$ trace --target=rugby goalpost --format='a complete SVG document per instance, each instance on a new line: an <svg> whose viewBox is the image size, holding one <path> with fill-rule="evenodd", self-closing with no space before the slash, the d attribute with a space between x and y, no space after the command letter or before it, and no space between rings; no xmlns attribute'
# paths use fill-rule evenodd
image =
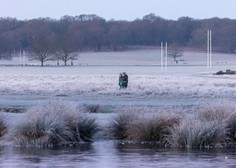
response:
<svg viewBox="0 0 236 168"><path fill-rule="evenodd" d="M207 68L209 68L207 69L212 68L212 34L211 30L208 30L207 33Z"/></svg>
<svg viewBox="0 0 236 168"><path fill-rule="evenodd" d="M169 43L165 42L165 47L164 49L163 42L161 42L161 55L160 53L161 57L161 71L165 70L166 71L167 71L168 61L167 59L168 55L168 44Z"/></svg>

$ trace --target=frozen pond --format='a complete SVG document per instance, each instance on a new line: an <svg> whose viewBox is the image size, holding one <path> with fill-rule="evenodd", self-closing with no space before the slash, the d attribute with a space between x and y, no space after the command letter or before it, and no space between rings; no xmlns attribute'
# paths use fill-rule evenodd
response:
<svg viewBox="0 0 236 168"><path fill-rule="evenodd" d="M102 141L100 142L96 142L92 144L81 144L80 146L71 148L49 149L15 148L0 148L1 157L0 162L0 167L25 167L29 168L48 167L67 167L93 168L91 167L102 168L140 167L179 168L195 168L202 167L206 168L219 167L236 167L235 158L236 160L235 150L229 151L214 151L214 150L198 151L200 150L192 151L165 149L160 149L150 145L124 145L111 141Z"/></svg>

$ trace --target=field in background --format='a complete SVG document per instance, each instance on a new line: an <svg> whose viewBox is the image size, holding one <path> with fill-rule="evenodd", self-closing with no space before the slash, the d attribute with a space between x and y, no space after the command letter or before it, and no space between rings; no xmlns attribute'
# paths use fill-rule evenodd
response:
<svg viewBox="0 0 236 168"><path fill-rule="evenodd" d="M160 65L161 56L159 48L152 48L150 49L140 49L123 51L111 52L86 52L78 53L78 60L73 61L73 65L130 65ZM207 53L205 52L185 51L182 57L178 58L178 65L174 62L173 58L168 58L168 65L175 65L179 66L184 65L199 65L203 66L206 65L207 59ZM212 53L212 66L227 65L236 65L236 54L216 53ZM15 54L12 60L0 60L0 65L20 65L20 54ZM36 61L30 61L26 55L25 59L22 58L21 62L27 65L40 65L40 62ZM52 65L56 66L58 62L54 61L49 61L44 64L47 65ZM71 65L71 61L68 61L68 65ZM60 62L60 65L63 65L63 62Z"/></svg>

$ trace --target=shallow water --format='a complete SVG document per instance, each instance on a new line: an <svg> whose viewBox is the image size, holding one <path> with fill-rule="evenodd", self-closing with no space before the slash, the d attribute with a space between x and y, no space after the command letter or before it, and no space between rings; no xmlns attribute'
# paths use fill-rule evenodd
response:
<svg viewBox="0 0 236 168"><path fill-rule="evenodd" d="M219 151L211 150L199 151L201 150L193 151L165 149L161 149L151 145L138 145L130 144L126 145L111 141L101 141L90 144L81 144L80 146L74 147L55 149L44 149L26 148L0 147L0 167L74 167L87 168L94 167L99 168L142 167L176 168L189 167L193 168L202 167L235 167L236 165L235 161L236 157L235 151Z"/></svg>

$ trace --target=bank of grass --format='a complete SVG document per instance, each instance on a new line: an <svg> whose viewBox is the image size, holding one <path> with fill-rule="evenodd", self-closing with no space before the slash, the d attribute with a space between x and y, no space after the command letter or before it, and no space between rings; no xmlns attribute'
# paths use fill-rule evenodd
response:
<svg viewBox="0 0 236 168"><path fill-rule="evenodd" d="M14 137L14 141L16 145L23 146L30 146L49 147L65 145L72 145L77 144L82 141L86 141L92 142L92 137L98 130L98 124L96 124L96 120L92 118L86 117L81 113L65 105L61 105L53 103L50 103L43 106L34 108L25 113L25 119L20 121L17 125L14 131L15 132Z"/></svg>
<svg viewBox="0 0 236 168"><path fill-rule="evenodd" d="M222 104L220 105L211 105L203 106L197 109L181 112L181 110L175 111L177 109L157 111L149 111L146 109L135 109L137 110L126 109L116 115L113 119L109 126L108 133L113 139L131 142L154 142L161 147L197 149L211 148L236 147L236 113L235 106L228 104ZM0 119L0 138L5 139L3 135L8 134L7 138L19 146L48 147L73 145L77 145L81 142L93 142L94 135L100 130L107 131L106 129L99 126L95 118L92 118L89 110L86 114L85 109L74 108L69 105L54 103L50 103L32 108L25 113L12 125L8 125L4 124L4 119ZM13 128L9 129L8 130L8 126Z"/></svg>
<svg viewBox="0 0 236 168"><path fill-rule="evenodd" d="M190 111L191 115L186 114L186 117L181 117L175 112L169 112L146 113L149 115L139 114L138 112L134 113L123 112L119 114L114 120L113 124L111 124L112 129L110 129L115 138L121 140L127 140L137 142L155 142L160 146L164 147L183 148L199 149L208 148L214 148L231 147L236 145L236 113L235 106L228 104L222 104L220 105L205 105L201 107L195 111Z"/></svg>
<svg viewBox="0 0 236 168"><path fill-rule="evenodd" d="M223 125L216 121L208 121L208 122L197 120L189 119L191 120L186 120L179 125L173 128L169 137L169 143L170 143L172 147L185 148L198 149L209 148L220 147L221 144L224 144L225 138L225 129Z"/></svg>
<svg viewBox="0 0 236 168"><path fill-rule="evenodd" d="M199 120L204 121L217 121L221 123L225 122L227 120L236 113L235 105L234 107L231 103L224 102L221 104L208 104L201 107L200 108L198 112L196 112L196 116Z"/></svg>
<svg viewBox="0 0 236 168"><path fill-rule="evenodd" d="M114 139L123 140L129 140L137 142L150 141L163 145L167 143L166 139L169 134L172 127L179 124L181 120L181 118L174 114L160 113L147 112L133 111L125 111L123 112L118 114L113 120L110 127L110 133L116 138Z"/></svg>
<svg viewBox="0 0 236 168"><path fill-rule="evenodd" d="M108 130L109 134L111 134L115 139L119 140L123 140L127 139L128 136L127 131L131 124L132 123L137 120L137 118L139 114L138 112L128 110L123 112L118 113L118 115L114 117L110 125Z"/></svg>
<svg viewBox="0 0 236 168"><path fill-rule="evenodd" d="M147 116L143 116L139 117L136 121L130 124L127 131L127 138L128 140L139 141L148 141L155 142L162 146L167 144L167 138L170 134L171 132L171 128L180 123L181 119L181 118L176 115L172 114L167 115L166 113L160 114L162 113L158 113L158 114L149 115Z"/></svg>

